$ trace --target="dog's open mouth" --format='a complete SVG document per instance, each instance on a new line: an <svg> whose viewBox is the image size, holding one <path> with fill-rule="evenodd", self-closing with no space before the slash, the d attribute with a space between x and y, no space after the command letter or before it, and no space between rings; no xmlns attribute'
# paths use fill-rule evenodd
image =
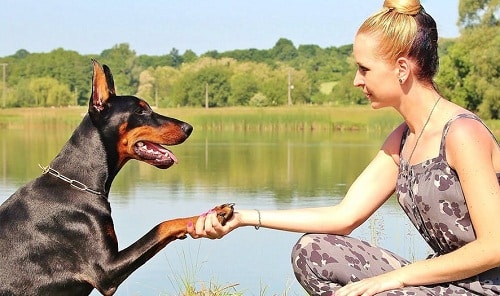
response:
<svg viewBox="0 0 500 296"><path fill-rule="evenodd" d="M171 151L159 144L154 143L145 141L138 141L134 146L134 151L140 160L144 161L160 168L167 168L174 164L178 162L177 158L175 156Z"/></svg>

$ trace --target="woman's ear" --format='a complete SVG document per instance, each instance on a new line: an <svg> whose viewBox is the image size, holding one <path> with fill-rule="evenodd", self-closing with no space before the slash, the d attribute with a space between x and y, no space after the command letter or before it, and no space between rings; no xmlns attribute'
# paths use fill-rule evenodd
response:
<svg viewBox="0 0 500 296"><path fill-rule="evenodd" d="M405 57L401 57L397 59L396 64L396 73L398 81L400 84L404 84L410 75L411 71L411 65L409 60Z"/></svg>

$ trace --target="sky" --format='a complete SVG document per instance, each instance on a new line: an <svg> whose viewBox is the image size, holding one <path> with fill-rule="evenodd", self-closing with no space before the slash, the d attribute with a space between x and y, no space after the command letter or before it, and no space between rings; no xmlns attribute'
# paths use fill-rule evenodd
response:
<svg viewBox="0 0 500 296"><path fill-rule="evenodd" d="M352 43L356 31L364 19L381 8L383 0L211 0L147 0L143 1L119 0L0 0L0 57L11 55L23 48L31 53L49 52L59 48L76 51L81 54L99 54L103 51L121 43L126 43L139 55L165 55L175 48L182 54L189 49L199 55L211 50L222 52L237 49L271 49L280 38L290 39L295 46L313 44L323 47L340 46ZM420 0L426 11L433 16L437 23L440 36L452 38L459 36L459 30L456 25L458 17L458 0Z"/></svg>

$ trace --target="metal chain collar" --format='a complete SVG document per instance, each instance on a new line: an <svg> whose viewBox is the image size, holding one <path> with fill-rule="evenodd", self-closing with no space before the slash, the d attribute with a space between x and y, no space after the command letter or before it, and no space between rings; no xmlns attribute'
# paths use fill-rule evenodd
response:
<svg viewBox="0 0 500 296"><path fill-rule="evenodd" d="M81 191L89 192L90 193L101 196L105 195L99 191L94 190L90 188L84 184L76 180L71 179L61 174L56 170L48 166L45 167L39 164L38 163L39 166L42 170L42 174L44 174L48 173L68 183L73 187Z"/></svg>

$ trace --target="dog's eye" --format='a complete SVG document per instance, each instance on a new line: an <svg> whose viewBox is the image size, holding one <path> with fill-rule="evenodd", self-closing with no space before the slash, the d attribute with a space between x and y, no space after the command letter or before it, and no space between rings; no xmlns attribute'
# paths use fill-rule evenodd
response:
<svg viewBox="0 0 500 296"><path fill-rule="evenodd" d="M141 115L150 115L152 111L150 108L146 108L141 106L142 107L137 108L135 111L136 114Z"/></svg>

